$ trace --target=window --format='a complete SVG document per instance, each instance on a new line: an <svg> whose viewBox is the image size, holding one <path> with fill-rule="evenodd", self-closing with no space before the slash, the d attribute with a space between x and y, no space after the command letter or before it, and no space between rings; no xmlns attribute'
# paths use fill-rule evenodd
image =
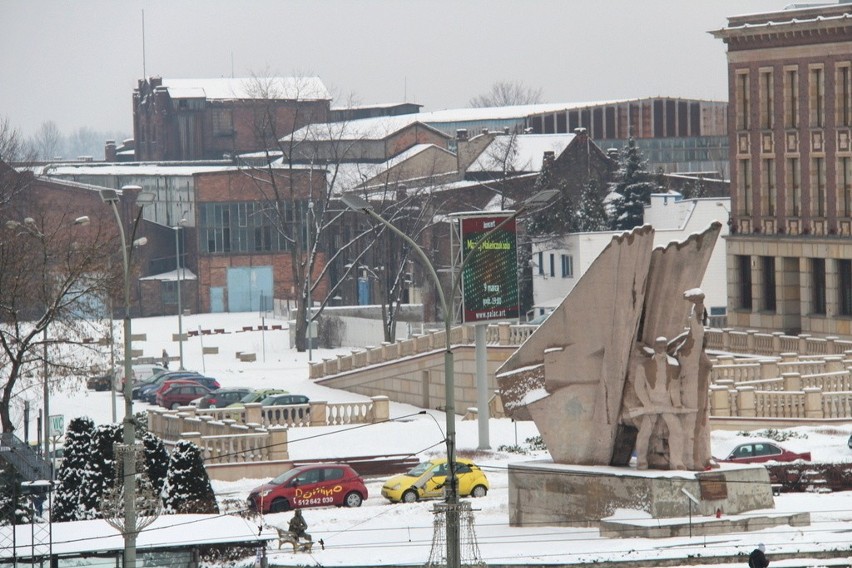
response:
<svg viewBox="0 0 852 568"><path fill-rule="evenodd" d="M543 252L539 252L538 255L538 274L542 276L545 274Z"/></svg>
<svg viewBox="0 0 852 568"><path fill-rule="evenodd" d="M561 255L562 271L562 278L573 278L573 257L570 255L566 255Z"/></svg>
<svg viewBox="0 0 852 568"><path fill-rule="evenodd" d="M814 158L812 162L811 173L811 186L814 192L814 215L817 217L826 217L826 189L825 166L824 158Z"/></svg>
<svg viewBox="0 0 852 568"><path fill-rule="evenodd" d="M748 70L737 72L736 79L736 108L737 130L747 130L749 127L750 100L749 95L749 79Z"/></svg>
<svg viewBox="0 0 852 568"><path fill-rule="evenodd" d="M765 311L776 312L776 291L775 268L775 257L766 256L762 258L763 282L763 308Z"/></svg>
<svg viewBox="0 0 852 568"><path fill-rule="evenodd" d="M824 75L822 66L819 66L810 68L808 89L809 97L810 126L820 128L824 126Z"/></svg>
<svg viewBox="0 0 852 568"><path fill-rule="evenodd" d="M761 120L761 129L771 129L773 126L774 79L772 70L761 70L759 78L760 86Z"/></svg>
<svg viewBox="0 0 852 568"><path fill-rule="evenodd" d="M753 203L751 165L751 161L747 159L743 160L739 160L738 177L738 183L741 195L741 213L745 215L751 215L752 211Z"/></svg>
<svg viewBox="0 0 852 568"><path fill-rule="evenodd" d="M549 256L550 265L549 268L549 274L551 277L555 277L555 254L551 253Z"/></svg>
<svg viewBox="0 0 852 568"><path fill-rule="evenodd" d="M229 136L233 135L233 126L231 110L227 109L217 109L212 111L212 118L213 136Z"/></svg>
<svg viewBox="0 0 852 568"><path fill-rule="evenodd" d="M763 188L761 197L764 199L764 210L768 216L774 216L776 212L775 159L765 159L762 163L762 172L761 179Z"/></svg>
<svg viewBox="0 0 852 568"><path fill-rule="evenodd" d="M838 199L840 208L839 215L843 217L848 217L852 216L852 158L847 157L843 157L838 159L837 176Z"/></svg>
<svg viewBox="0 0 852 568"><path fill-rule="evenodd" d="M235 202L231 203L204 203L199 205L199 233L203 253L244 252L276 252L289 250L289 244L285 237L279 232L267 214L262 203L254 202ZM285 214L293 209L291 205L289 210L285 210Z"/></svg>
<svg viewBox="0 0 852 568"><path fill-rule="evenodd" d="M847 64L837 67L836 88L836 94L837 122L838 126L843 126L847 127L852 126L852 74L850 64Z"/></svg>
<svg viewBox="0 0 852 568"><path fill-rule="evenodd" d="M752 292L751 287L752 283L751 268L751 258L747 255L737 255L739 282L739 308L745 310L752 310Z"/></svg>
<svg viewBox="0 0 852 568"><path fill-rule="evenodd" d="M811 261L811 296L812 306L811 313L816 314L826 314L826 296L825 259L819 258L813 258Z"/></svg>
<svg viewBox="0 0 852 568"><path fill-rule="evenodd" d="M799 162L799 158L789 158L787 161L786 182L788 190L788 211L791 216L796 217L800 217L801 197L801 179Z"/></svg>
<svg viewBox="0 0 852 568"><path fill-rule="evenodd" d="M839 311L839 315L846 316L852 316L852 260L844 259L836 260L837 267Z"/></svg>
<svg viewBox="0 0 852 568"><path fill-rule="evenodd" d="M785 128L798 128L798 123L799 101L798 70L794 68L787 68L785 71L785 83L784 87L785 93Z"/></svg>
<svg viewBox="0 0 852 568"><path fill-rule="evenodd" d="M160 285L161 295L161 300L163 304L177 304L177 281L161 281Z"/></svg>

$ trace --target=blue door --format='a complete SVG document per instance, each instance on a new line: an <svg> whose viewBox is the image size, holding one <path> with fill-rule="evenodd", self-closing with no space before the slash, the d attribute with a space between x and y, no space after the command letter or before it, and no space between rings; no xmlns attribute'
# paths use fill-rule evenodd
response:
<svg viewBox="0 0 852 568"><path fill-rule="evenodd" d="M263 303L268 303L273 293L273 278L271 266L262 266L258 267L237 267L228 269L228 312L260 311Z"/></svg>
<svg viewBox="0 0 852 568"><path fill-rule="evenodd" d="M210 311L214 313L220 313L225 311L224 304L224 287L211 287L210 290Z"/></svg>

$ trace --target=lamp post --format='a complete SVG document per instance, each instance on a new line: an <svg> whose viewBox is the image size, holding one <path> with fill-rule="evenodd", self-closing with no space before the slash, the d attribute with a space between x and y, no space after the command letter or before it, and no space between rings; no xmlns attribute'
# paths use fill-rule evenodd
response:
<svg viewBox="0 0 852 568"><path fill-rule="evenodd" d="M311 259L311 220L314 214L313 209L314 205L312 200L308 202L308 209L306 213L306 273L306 314L307 328L306 333L308 345L309 358L309 362L312 361L313 340L312 325L312 309L311 286L311 270L312 266Z"/></svg>
<svg viewBox="0 0 852 568"><path fill-rule="evenodd" d="M181 228L186 224L187 220L183 216L174 228L175 234L176 265L177 281L177 296L178 318L178 331L179 353L179 370L184 370L183 343L182 322L181 277L180 249L179 244L179 233Z"/></svg>
<svg viewBox="0 0 852 568"><path fill-rule="evenodd" d="M362 213L385 226L408 243L421 259L434 283L444 317L445 345L444 363L445 377L445 391L446 441L448 468L447 483L446 516L447 568L460 568L460 534L458 488L455 464L455 437L454 356L451 343L452 308L448 306L438 274L425 251L408 235L374 211L370 203L356 195L347 193L340 198L348 208ZM530 198L517 210L492 229L478 239L459 267L459 275L463 272L465 266L486 239L523 211L530 203L543 204L557 194L559 190L546 190L536 194ZM458 281L453 273L450 298L452 299Z"/></svg>
<svg viewBox="0 0 852 568"><path fill-rule="evenodd" d="M124 519L124 568L136 568L136 498L135 426L133 419L132 396L132 364L130 281L130 263L132 250L128 248L124 226L118 208L119 196L114 189L100 189L100 196L103 202L109 204L113 211L118 225L122 248L122 255L124 274L124 293L125 313L123 322L124 344L124 392L125 414L123 424L123 443L125 447L123 458ZM143 192L138 195L137 203L140 207L133 228L133 237L144 205L153 201L153 194ZM143 238L132 242L131 246L142 245L147 241ZM121 189L135 189L139 186L126 186Z"/></svg>

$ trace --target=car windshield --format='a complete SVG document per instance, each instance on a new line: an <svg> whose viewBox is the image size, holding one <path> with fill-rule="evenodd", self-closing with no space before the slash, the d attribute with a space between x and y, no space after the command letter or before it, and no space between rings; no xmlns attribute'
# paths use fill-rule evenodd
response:
<svg viewBox="0 0 852 568"><path fill-rule="evenodd" d="M269 483L276 485L281 485L286 483L290 480L298 475L302 471L298 468L293 468L272 479Z"/></svg>
<svg viewBox="0 0 852 568"><path fill-rule="evenodd" d="M418 477L422 475L427 471L432 468L434 464L431 462L422 462L416 466L404 475Z"/></svg>

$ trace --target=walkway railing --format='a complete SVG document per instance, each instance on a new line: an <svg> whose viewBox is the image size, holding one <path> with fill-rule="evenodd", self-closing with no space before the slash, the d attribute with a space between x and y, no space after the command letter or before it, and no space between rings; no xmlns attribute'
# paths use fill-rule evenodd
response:
<svg viewBox="0 0 852 568"><path fill-rule="evenodd" d="M335 358L325 358L322 362L310 363L309 374L310 379L317 379L381 363L393 362L404 358L445 349L446 345L444 330L438 330L391 343L383 343L379 346L373 346L355 350L350 354L340 354ZM486 334L486 340L489 345L508 346L519 346L538 328L534 325L515 325L508 322L489 325ZM458 326L451 329L451 345L473 344L475 332L474 326Z"/></svg>
<svg viewBox="0 0 852 568"><path fill-rule="evenodd" d="M200 447L211 477L223 480L234 480L242 477L257 478L273 477L282 471L289 459L288 446L288 428L335 425L379 423L389 419L389 399L384 396L377 396L368 401L339 403L328 403L324 401L313 401L308 404L263 407L258 403L249 403L243 408L211 409L197 409L191 406L171 410L155 408L148 411L148 428L169 446L180 440L190 440Z"/></svg>

